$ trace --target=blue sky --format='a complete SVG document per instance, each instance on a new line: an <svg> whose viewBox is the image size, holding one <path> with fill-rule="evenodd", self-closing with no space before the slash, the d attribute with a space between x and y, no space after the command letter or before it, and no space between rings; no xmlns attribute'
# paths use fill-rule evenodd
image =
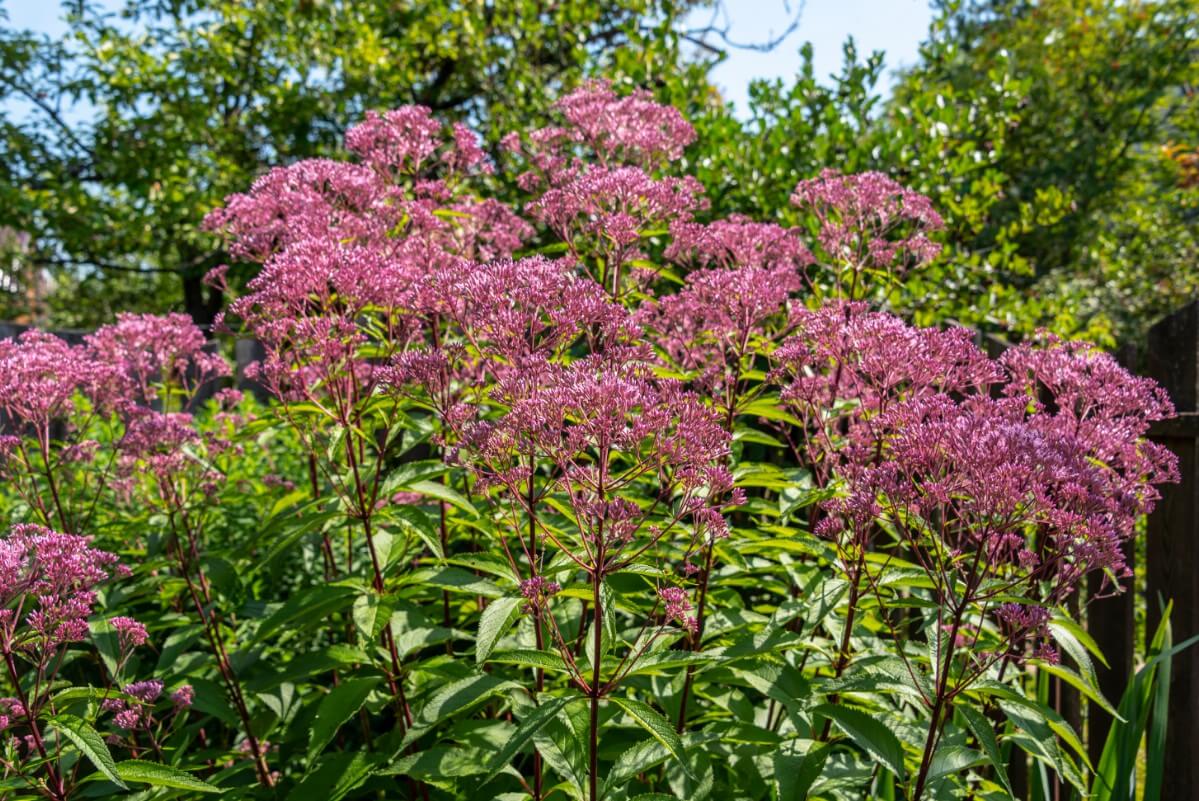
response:
<svg viewBox="0 0 1199 801"><path fill-rule="evenodd" d="M779 46L767 53L733 49L727 61L716 68L712 77L727 96L743 111L749 82L755 78L791 77L799 65L798 47L805 41L812 41L817 75L822 77L840 70L842 44L850 35L854 37L862 54L878 49L886 52L887 79L895 69L915 63L919 42L925 37L931 16L927 0L746 0L726 0L730 39L741 42L761 42L781 34L798 13L800 21L798 28ZM8 12L10 26L48 32L61 32L61 5L51 0L0 0L0 7ZM712 12L698 12L695 24L708 21ZM101 0L100 5L115 8L121 5L120 0Z"/></svg>
<svg viewBox="0 0 1199 801"><path fill-rule="evenodd" d="M790 77L795 74L800 62L798 51L804 41L812 42L816 76L821 78L840 71L843 42L852 35L862 56L879 49L886 52L884 86L888 88L893 70L916 63L920 42L925 38L932 16L927 0L806 0L728 0L729 38L738 42L761 42L783 33L797 13L801 24L787 40L768 53L732 49L728 59L714 70L713 79L738 108L744 109L749 81L758 78ZM712 12L697 12L697 21L707 22Z"/></svg>

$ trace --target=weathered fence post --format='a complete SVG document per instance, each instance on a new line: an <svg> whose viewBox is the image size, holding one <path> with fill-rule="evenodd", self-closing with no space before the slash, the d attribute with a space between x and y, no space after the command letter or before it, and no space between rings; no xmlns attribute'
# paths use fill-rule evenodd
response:
<svg viewBox="0 0 1199 801"><path fill-rule="evenodd" d="M1199 445L1199 302L1195 302L1158 323L1149 331L1147 373L1167 388L1180 418L1154 426L1152 438L1170 448L1178 457L1182 483L1162 487L1162 501L1149 519L1147 549L1147 593L1148 631L1151 635L1161 617L1158 598L1174 603L1170 621L1175 643L1199 632ZM1173 661L1162 798L1172 801L1199 801L1199 653L1193 647L1176 656Z"/></svg>
<svg viewBox="0 0 1199 801"><path fill-rule="evenodd" d="M1088 579L1088 595L1090 599L1086 611L1086 627L1107 660L1107 667L1096 661L1095 667L1100 691L1106 699L1117 705L1133 673L1135 655L1137 651L1135 612L1137 597L1136 587L1129 580L1122 593L1099 597L1111 587L1105 587L1106 579L1102 573L1093 573ZM1113 719L1096 704L1088 704L1087 731L1088 753L1093 765L1098 765ZM1122 366L1133 372L1140 372L1137 345L1130 343L1115 353ZM1130 570L1144 569L1138 563L1134 541L1124 543L1121 550Z"/></svg>
<svg viewBox="0 0 1199 801"><path fill-rule="evenodd" d="M234 380L237 389L252 393L260 402L265 402L270 395L262 385L248 377L246 373L248 366L265 358L265 349L260 341L252 339L239 339L235 341L234 354L235 363Z"/></svg>

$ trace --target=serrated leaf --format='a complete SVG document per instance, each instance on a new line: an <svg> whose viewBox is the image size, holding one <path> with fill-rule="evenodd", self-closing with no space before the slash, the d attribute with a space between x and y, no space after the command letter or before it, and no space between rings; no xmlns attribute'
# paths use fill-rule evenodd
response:
<svg viewBox="0 0 1199 801"><path fill-rule="evenodd" d="M545 651L539 651L532 649L513 649L493 652L487 661L491 663L510 664L533 668L562 672L567 670L566 664L560 655L555 652Z"/></svg>
<svg viewBox="0 0 1199 801"><path fill-rule="evenodd" d="M691 770L685 759L685 751L683 743L675 729L661 714L645 703L632 699L614 697L610 699L620 707L653 737L666 747L680 764L687 775L691 776Z"/></svg>
<svg viewBox="0 0 1199 801"><path fill-rule="evenodd" d="M1039 670L1054 676L1072 686L1118 721L1123 721L1116 710L1102 694L1100 690L1076 672L1063 665L1050 663L1040 660L1033 660Z"/></svg>
<svg viewBox="0 0 1199 801"><path fill-rule="evenodd" d="M332 740L340 727L355 714L378 683L377 676L345 680L335 687L321 700L312 726L308 754L310 760L315 758Z"/></svg>
<svg viewBox="0 0 1199 801"><path fill-rule="evenodd" d="M478 517L478 511L469 500L452 488L438 482L427 480L418 480L406 484L403 488L440 501L443 501L469 514L473 517Z"/></svg>
<svg viewBox="0 0 1199 801"><path fill-rule="evenodd" d="M352 618L359 635L364 642L373 642L379 635L391 617L391 610L386 600L372 590L360 595L355 599L352 610Z"/></svg>
<svg viewBox="0 0 1199 801"><path fill-rule="evenodd" d="M930 765L929 776L929 781L951 774L959 774L974 766L988 761L984 755L966 747L954 745L945 745L938 748Z"/></svg>
<svg viewBox="0 0 1199 801"><path fill-rule="evenodd" d="M280 629L291 626L299 622L318 622L323 625L327 623L329 616L349 605L355 593L352 587L340 585L322 585L293 594L285 603L262 622L255 633L251 643L259 643Z"/></svg>
<svg viewBox="0 0 1199 801"><path fill-rule="evenodd" d="M961 704L957 709L966 721L967 725L994 769L996 777L1010 796L1013 794L998 741L991 723L983 714L967 704Z"/></svg>
<svg viewBox="0 0 1199 801"><path fill-rule="evenodd" d="M434 693L422 709L419 716L404 738L405 745L420 737L425 732L451 716L481 703L497 693L507 690L520 688L519 683L501 679L490 674L480 673L453 682Z"/></svg>
<svg viewBox="0 0 1199 801"><path fill-rule="evenodd" d="M405 505L387 507L389 518L394 519L408 530L416 534L434 555L439 559L445 559L436 525L427 513L420 507Z"/></svg>
<svg viewBox="0 0 1199 801"><path fill-rule="evenodd" d="M510 737L491 759L480 783L484 784L503 769L508 763L534 736L542 726L573 700L579 700L581 696L568 696L546 700L531 713L524 718Z"/></svg>
<svg viewBox="0 0 1199 801"><path fill-rule="evenodd" d="M776 751L773 764L775 781L778 795L778 801L805 801L812 785L820 776L831 749L830 745L826 743L810 744L808 751L802 755L791 753L781 748Z"/></svg>
<svg viewBox="0 0 1199 801"><path fill-rule="evenodd" d="M52 727L73 743L88 760L108 779L123 789L129 789L117 773L115 763L106 743L98 732L82 719L71 715L61 714L50 720Z"/></svg>
<svg viewBox="0 0 1199 801"><path fill-rule="evenodd" d="M476 643L476 663L482 663L487 659L498 641L506 632L516 618L522 599L513 597L506 597L491 601L481 614Z"/></svg>
<svg viewBox="0 0 1199 801"><path fill-rule="evenodd" d="M360 752L337 752L324 755L315 769L304 778L287 796L288 801L312 801L316 799L323 801L339 801L363 783L375 770L374 755Z"/></svg>
<svg viewBox="0 0 1199 801"><path fill-rule="evenodd" d="M220 794L224 790L213 786L190 774L173 767L158 763L139 760L128 760L115 764L115 771L124 781L148 784L152 786L184 790L200 793Z"/></svg>
<svg viewBox="0 0 1199 801"><path fill-rule="evenodd" d="M638 774L645 772L672 758L671 753L656 739L640 740L625 750L616 761L604 781L604 796L610 791L615 791L624 783ZM697 745L719 739L719 735L712 733L691 733L682 736L685 747L691 748Z"/></svg>
<svg viewBox="0 0 1199 801"><path fill-rule="evenodd" d="M888 726L862 711L855 708L840 705L824 704L813 709L812 713L829 719L858 745L902 781L905 773L902 744Z"/></svg>

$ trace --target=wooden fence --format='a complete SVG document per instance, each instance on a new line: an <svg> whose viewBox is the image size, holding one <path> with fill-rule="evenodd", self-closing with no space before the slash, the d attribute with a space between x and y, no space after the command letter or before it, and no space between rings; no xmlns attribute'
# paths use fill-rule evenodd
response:
<svg viewBox="0 0 1199 801"><path fill-rule="evenodd" d="M1175 643L1199 633L1199 304L1198 300L1153 326L1143 347L1125 347L1117 355L1127 367L1157 380L1167 390L1180 416L1152 427L1151 438L1171 449L1178 457L1182 482L1162 487L1162 500L1147 522L1146 564L1138 565L1134 546L1129 542L1126 552L1127 563L1145 578L1143 597L1134 590L1091 601L1085 612L1086 625L1109 664L1096 664L1100 690L1116 706L1136 667L1133 656L1144 651L1144 643L1138 641L1136 611L1142 598L1147 617L1142 631L1154 632L1160 617L1161 603L1173 601L1171 624ZM1165 801L1199 801L1199 645L1174 657L1162 796ZM1085 715L1077 692L1059 682L1052 693L1058 711L1086 736L1092 763L1097 764L1112 719L1092 704ZM264 397L262 389L246 377L246 368L264 355L260 344L252 340L238 340L234 347L236 387ZM1013 764L1008 767L1019 797L1027 797L1019 790L1027 786L1027 765ZM27 326L0 323L0 339L18 336ZM65 331L58 334L70 342L82 342L83 332ZM1097 595L1101 579L1094 577L1089 592ZM1056 788L1055 798L1068 798L1065 788ZM988 350L995 350L996 343L986 343Z"/></svg>

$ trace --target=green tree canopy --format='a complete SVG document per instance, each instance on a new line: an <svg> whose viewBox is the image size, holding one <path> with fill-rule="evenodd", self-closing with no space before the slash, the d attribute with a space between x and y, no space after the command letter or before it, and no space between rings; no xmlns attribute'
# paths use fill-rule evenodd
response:
<svg viewBox="0 0 1199 801"><path fill-rule="evenodd" d="M203 216L229 193L244 190L266 167L336 150L345 126L370 109L420 102L443 115L496 131L542 113L561 88L594 71L642 83L699 79L704 71L683 64L677 27L693 0L569 0L565 2L456 0L304 0L284 3L255 0L130 0L118 15L81 1L64 4L69 30L60 38L0 28L0 102L9 101L9 111L0 110L0 206L7 210L3 224L30 237L25 260L49 269L57 288L44 299L55 325L91 325L122 309L186 308L201 323L211 319L220 302L200 284L205 272L226 258L214 239L199 229ZM0 316L11 317L30 311L27 293L11 294Z"/></svg>
<svg viewBox="0 0 1199 801"><path fill-rule="evenodd" d="M934 23L917 64L900 75L891 97L881 98L882 53L863 58L849 42L842 73L822 83L813 72L810 52L794 82L760 81L752 88L749 120L743 124L719 115L706 122L720 132L700 139L721 144L699 157L720 211L753 208L791 219L786 187L827 167L849 172L875 168L930 196L946 220L945 252L932 268L909 277L889 301L922 323L951 319L986 329L1025 333L1042 326L1111 343L1121 338L1136 338L1150 321L1189 300L1199 288L1199 101L1199 1L1040 0L937 1Z"/></svg>

